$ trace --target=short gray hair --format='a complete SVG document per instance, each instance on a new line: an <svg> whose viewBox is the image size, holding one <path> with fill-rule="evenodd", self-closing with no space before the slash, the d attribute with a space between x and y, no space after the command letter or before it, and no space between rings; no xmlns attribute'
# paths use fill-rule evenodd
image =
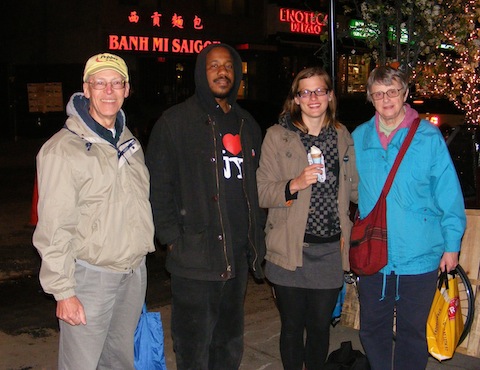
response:
<svg viewBox="0 0 480 370"><path fill-rule="evenodd" d="M389 66L381 66L376 68L371 72L367 82L367 100L371 102L372 100L370 95L371 87L376 83L389 86L392 85L392 81L396 81L401 84L403 89L406 90L408 89L408 83L407 79L406 74L399 69L394 68Z"/></svg>

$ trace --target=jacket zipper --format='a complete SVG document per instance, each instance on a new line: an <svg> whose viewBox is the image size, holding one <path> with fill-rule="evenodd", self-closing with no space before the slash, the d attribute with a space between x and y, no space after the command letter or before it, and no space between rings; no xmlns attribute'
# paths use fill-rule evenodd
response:
<svg viewBox="0 0 480 370"><path fill-rule="evenodd" d="M228 260L227 251L225 232L222 211L220 205L220 194L219 167L219 163L217 153L217 140L215 128L215 121L208 114L208 121L212 129L212 133L214 145L214 149L216 172L215 170L216 178L216 190L218 199L217 200L217 204L222 233L223 249L227 272L231 273L232 269L231 265Z"/></svg>
<svg viewBox="0 0 480 370"><path fill-rule="evenodd" d="M258 259L258 252L256 248L255 243L251 240L252 220L252 211L248 193L245 189L246 176L245 175L245 153L243 143L242 148L244 160L244 163L242 167L242 177L243 175L242 187L245 197L248 209L248 213L249 225L247 236L249 242L253 249L255 253L255 257L252 263L251 269L256 273L256 262ZM242 136L243 138L242 132L244 124L244 120L243 117L241 121L240 132L240 140L242 144Z"/></svg>

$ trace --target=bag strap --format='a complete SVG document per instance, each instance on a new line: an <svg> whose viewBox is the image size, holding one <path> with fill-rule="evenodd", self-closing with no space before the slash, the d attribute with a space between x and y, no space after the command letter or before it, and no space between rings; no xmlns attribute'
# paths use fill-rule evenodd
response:
<svg viewBox="0 0 480 370"><path fill-rule="evenodd" d="M444 284L447 291L449 288L449 283L448 274L446 268L445 269L445 270L441 272L438 278L438 282L437 289L440 291Z"/></svg>
<svg viewBox="0 0 480 370"><path fill-rule="evenodd" d="M412 124L404 141L401 146L394 163L391 169L384 186L382 190L381 196L386 196L390 189L399 166L409 146L418 127L420 122L420 118L416 118Z"/></svg>

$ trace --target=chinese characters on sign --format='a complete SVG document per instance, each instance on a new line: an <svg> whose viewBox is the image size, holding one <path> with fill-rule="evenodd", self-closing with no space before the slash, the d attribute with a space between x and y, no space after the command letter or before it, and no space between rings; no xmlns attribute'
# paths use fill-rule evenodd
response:
<svg viewBox="0 0 480 370"><path fill-rule="evenodd" d="M132 11L129 16L128 18L130 23L138 23L139 19L139 16L138 16L136 11Z"/></svg>
<svg viewBox="0 0 480 370"><path fill-rule="evenodd" d="M175 13L171 18L171 27L174 28L184 29L185 20L182 15ZM160 28L162 25L161 20L162 14L155 11L150 17L152 21L152 26ZM194 29L199 30L204 28L203 22L201 17L195 15L194 19L191 21ZM135 11L131 11L128 17L128 21L131 23L138 23L140 20L140 15Z"/></svg>
<svg viewBox="0 0 480 370"><path fill-rule="evenodd" d="M121 35L109 34L108 46L109 50L114 50L137 51L147 52L151 51L156 52L168 53L189 54L198 53L206 46L213 43L218 43L221 41L191 39L160 37ZM203 30L204 26L202 18L196 15L191 19L175 12L168 21L167 15L160 13L156 11L144 17L136 11L131 11L128 17L128 22L132 24L138 24L144 21L151 22L151 26L157 28L168 27L182 30L192 28L195 30Z"/></svg>
<svg viewBox="0 0 480 370"><path fill-rule="evenodd" d="M196 16L195 15L194 22L194 28L197 29L203 29L202 19L200 17Z"/></svg>
<svg viewBox="0 0 480 370"><path fill-rule="evenodd" d="M160 26L160 19L162 15L157 12L153 12L155 13L150 17L153 19L153 26L161 27Z"/></svg>
<svg viewBox="0 0 480 370"><path fill-rule="evenodd" d="M177 14L175 13L172 18L172 27L177 27L183 29L183 17L181 16L177 16Z"/></svg>

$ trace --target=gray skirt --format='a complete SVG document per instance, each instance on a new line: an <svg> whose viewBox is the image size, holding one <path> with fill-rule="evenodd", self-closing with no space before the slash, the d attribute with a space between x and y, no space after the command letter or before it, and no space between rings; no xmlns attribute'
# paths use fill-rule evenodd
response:
<svg viewBox="0 0 480 370"><path fill-rule="evenodd" d="M343 284L343 271L341 259L340 241L334 241L336 242L318 244L308 243L304 243L303 252L303 266L298 268L294 271L290 271L283 268L266 260L265 271L267 279L274 284L290 287L313 289L329 289L340 288Z"/></svg>

